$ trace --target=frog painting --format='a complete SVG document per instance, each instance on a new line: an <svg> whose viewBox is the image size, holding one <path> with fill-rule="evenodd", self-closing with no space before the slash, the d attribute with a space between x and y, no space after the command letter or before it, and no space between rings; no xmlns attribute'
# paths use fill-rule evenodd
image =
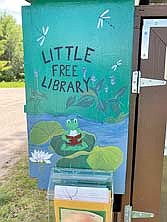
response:
<svg viewBox="0 0 167 222"><path fill-rule="evenodd" d="M66 121L66 125L67 129L63 135L62 134L62 139L64 142L62 146L61 145L61 150L71 150L76 151L85 150L88 146L88 145L83 139L85 136L85 132L81 130L78 126L78 122L77 119L70 119Z"/></svg>
<svg viewBox="0 0 167 222"><path fill-rule="evenodd" d="M86 151L90 152L93 148L95 146L95 142L96 140L95 135L92 134L82 130L83 129L80 129L78 120L76 118L66 119L66 125L65 123L66 128L62 134L57 136L55 136L51 139L51 143L50 144L52 148L58 155L63 156L71 155L72 154L79 151Z"/></svg>

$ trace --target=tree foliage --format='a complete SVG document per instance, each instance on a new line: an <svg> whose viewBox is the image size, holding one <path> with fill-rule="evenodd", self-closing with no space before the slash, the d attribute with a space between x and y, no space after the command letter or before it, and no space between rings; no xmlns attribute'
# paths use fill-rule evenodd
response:
<svg viewBox="0 0 167 222"><path fill-rule="evenodd" d="M15 20L12 16L5 14L4 14L0 16L0 81L17 81L21 78L23 78L23 54L22 37L22 33L21 26L17 24Z"/></svg>

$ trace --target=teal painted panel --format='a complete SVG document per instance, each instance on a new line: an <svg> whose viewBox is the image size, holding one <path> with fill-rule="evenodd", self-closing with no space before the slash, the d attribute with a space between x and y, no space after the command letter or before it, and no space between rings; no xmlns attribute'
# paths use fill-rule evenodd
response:
<svg viewBox="0 0 167 222"><path fill-rule="evenodd" d="M113 3L93 4L86 4L66 6L62 3L59 7L56 3L56 7L42 7L34 6L24 8L24 16L27 16L23 21L23 27L26 27L24 31L25 61L26 81L28 88L26 96L27 100L27 112L34 113L71 114L74 112L89 118L99 121L112 121L113 118L119 119L119 114L127 115L129 111L129 101L131 61L132 39L132 18L128 3L122 3L123 12L120 12L122 16L118 16L118 5ZM107 10L109 10L103 17L111 16L111 19L100 19L99 16ZM33 93L40 91L36 101L32 101ZM127 26L131 27L131 33ZM97 27L100 20L99 27Z"/></svg>
<svg viewBox="0 0 167 222"><path fill-rule="evenodd" d="M54 158L51 164L58 164L63 167L71 167L71 162L67 159L71 154L75 161L74 167L109 170L114 169L114 165L119 155L112 153L116 146L122 155L123 159L122 165L116 171L115 175L117 183L121 184L116 192L119 193L124 193L125 184L127 149L128 123L129 111L129 103L131 83L132 35L133 37L133 1L103 1L99 2L89 1L80 2L80 4L73 2L58 2L41 5L35 4L31 6L23 7L23 29L24 37L26 93L26 103L25 110L28 114L28 118L40 118L32 124L28 119L29 147L30 161L35 150L52 153ZM56 133L52 127L46 130L49 123L40 123L42 115L46 115L43 121L47 122L54 120L60 127ZM33 169L32 174L36 175L36 169L31 160L30 165ZM99 154L103 157L103 160L97 161ZM81 156L85 156L85 159L81 161ZM54 148L48 151L48 146ZM54 133L49 133L52 128ZM41 133L38 133L39 125ZM44 141L42 144L38 141ZM107 156L110 157L107 162ZM99 151L103 153L95 153ZM111 155L109 152L112 149Z"/></svg>

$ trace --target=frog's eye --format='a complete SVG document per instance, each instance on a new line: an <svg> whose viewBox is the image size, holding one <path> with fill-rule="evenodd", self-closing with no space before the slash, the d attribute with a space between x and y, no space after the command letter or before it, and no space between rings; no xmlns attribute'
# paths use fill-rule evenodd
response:
<svg viewBox="0 0 167 222"><path fill-rule="evenodd" d="M71 123L71 120L67 120L66 122L67 124Z"/></svg>
<svg viewBox="0 0 167 222"><path fill-rule="evenodd" d="M78 122L77 119L74 119L74 123L77 123Z"/></svg>

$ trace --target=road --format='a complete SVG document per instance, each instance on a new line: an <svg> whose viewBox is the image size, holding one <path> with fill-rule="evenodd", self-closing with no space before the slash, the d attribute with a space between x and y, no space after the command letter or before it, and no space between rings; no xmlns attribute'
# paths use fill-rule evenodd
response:
<svg viewBox="0 0 167 222"><path fill-rule="evenodd" d="M24 103L25 97L24 88L13 89L13 88L5 89L1 88L0 91L0 180L2 180L7 174L9 169L17 162L21 153L21 152L25 152L26 148L26 117L24 113L24 107L25 101Z"/></svg>

